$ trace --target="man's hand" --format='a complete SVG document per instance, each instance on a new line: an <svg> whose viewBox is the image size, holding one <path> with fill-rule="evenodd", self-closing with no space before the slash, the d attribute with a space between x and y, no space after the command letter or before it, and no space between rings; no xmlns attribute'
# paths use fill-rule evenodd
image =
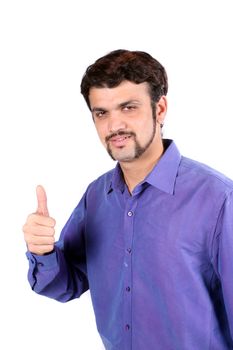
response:
<svg viewBox="0 0 233 350"><path fill-rule="evenodd" d="M55 226L56 222L53 218L49 217L49 214L47 206L47 198L45 190L42 186L37 186L36 191L38 204L37 211L34 213L29 215L25 224L23 227L24 236L27 246L28 250L33 253L38 255L42 255L51 252L54 248L55 236L54 238L55 232Z"/></svg>

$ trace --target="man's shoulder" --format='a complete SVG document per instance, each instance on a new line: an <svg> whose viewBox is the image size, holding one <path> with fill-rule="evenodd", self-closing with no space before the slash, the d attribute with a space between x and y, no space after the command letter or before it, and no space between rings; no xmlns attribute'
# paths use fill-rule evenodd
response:
<svg viewBox="0 0 233 350"><path fill-rule="evenodd" d="M179 175L182 176L188 176L194 181L200 181L208 183L209 185L219 189L220 190L229 191L230 193L233 189L233 180L231 179L221 172L206 164L192 159L187 157L182 156L181 159Z"/></svg>
<svg viewBox="0 0 233 350"><path fill-rule="evenodd" d="M104 173L99 176L89 184L88 189L89 191L94 190L108 190L111 184L113 175L115 170L115 168L112 169Z"/></svg>

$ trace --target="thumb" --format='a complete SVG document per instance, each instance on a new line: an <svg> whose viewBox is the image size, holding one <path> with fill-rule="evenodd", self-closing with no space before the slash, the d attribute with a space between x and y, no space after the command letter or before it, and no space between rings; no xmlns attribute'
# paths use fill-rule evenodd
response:
<svg viewBox="0 0 233 350"><path fill-rule="evenodd" d="M38 185L36 189L37 200L38 204L37 210L36 212L41 215L45 216L49 216L49 214L47 206L47 198L46 193L44 189L41 185Z"/></svg>

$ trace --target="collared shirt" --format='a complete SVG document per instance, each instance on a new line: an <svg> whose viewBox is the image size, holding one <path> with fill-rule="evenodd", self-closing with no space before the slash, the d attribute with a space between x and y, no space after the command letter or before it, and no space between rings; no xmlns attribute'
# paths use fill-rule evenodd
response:
<svg viewBox="0 0 233 350"><path fill-rule="evenodd" d="M44 256L37 256L27 252L30 265L28 277L33 290L38 293L64 302L78 297L89 288L97 323L97 327L106 349L111 350L214 350L233 349L233 202L232 198L233 182L218 172L202 164L181 156L174 142L166 140L168 146L162 157L148 176L134 190L130 196L124 181L119 165L90 184L85 194L67 222L55 247L55 252Z"/></svg>

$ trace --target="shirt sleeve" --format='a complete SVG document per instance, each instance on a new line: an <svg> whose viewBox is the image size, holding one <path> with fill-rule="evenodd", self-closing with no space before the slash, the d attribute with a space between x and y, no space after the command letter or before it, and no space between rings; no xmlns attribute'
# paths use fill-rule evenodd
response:
<svg viewBox="0 0 233 350"><path fill-rule="evenodd" d="M218 254L217 264L218 274L221 284L223 299L228 321L231 334L231 338L233 339L233 193L231 192L226 198L221 211L218 222L217 227Z"/></svg>
<svg viewBox="0 0 233 350"><path fill-rule="evenodd" d="M53 252L49 254L41 256L33 254L29 252L25 253L29 261L28 280L32 289L37 293L57 300L61 302L65 302L77 298L89 289L86 264L85 243L85 217L86 213L85 194L71 215L61 233L59 240L55 243L55 247Z"/></svg>

